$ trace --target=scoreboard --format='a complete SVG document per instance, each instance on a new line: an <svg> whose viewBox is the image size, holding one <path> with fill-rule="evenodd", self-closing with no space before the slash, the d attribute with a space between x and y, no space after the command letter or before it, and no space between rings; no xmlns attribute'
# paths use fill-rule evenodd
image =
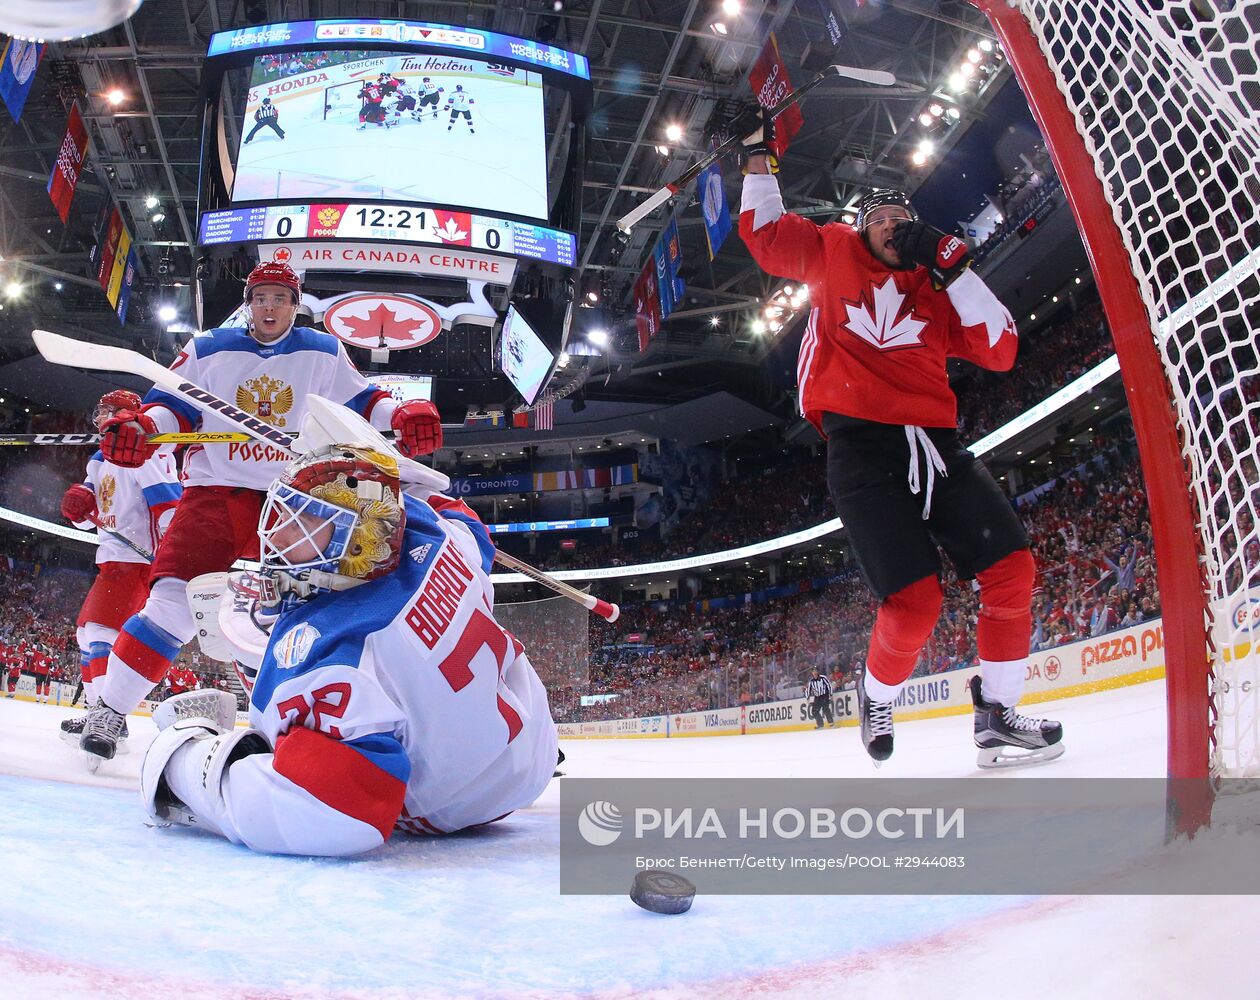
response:
<svg viewBox="0 0 1260 1000"><path fill-rule="evenodd" d="M376 240L412 244L448 246L495 252L572 267L576 266L577 240L573 233L544 226L477 213L457 211L416 204L307 203L234 208L202 213L198 241L203 246L278 240Z"/></svg>

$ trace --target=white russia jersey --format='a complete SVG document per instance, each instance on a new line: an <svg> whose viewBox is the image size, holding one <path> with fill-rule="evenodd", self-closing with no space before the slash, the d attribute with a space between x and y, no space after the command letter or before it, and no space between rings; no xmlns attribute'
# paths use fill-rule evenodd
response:
<svg viewBox="0 0 1260 1000"><path fill-rule="evenodd" d="M123 468L105 460L98 450L88 462L84 484L95 492L99 520L103 526L119 533L150 553L154 552L182 492L173 455L159 452L137 469ZM108 562L142 563L147 561L124 543L97 527L99 543L95 560L97 564ZM89 530L94 525L85 521L81 526Z"/></svg>
<svg viewBox="0 0 1260 1000"><path fill-rule="evenodd" d="M387 760L383 746L394 746L397 760L388 770L406 785L397 827L416 833L447 833L488 822L531 804L551 780L557 757L557 735L543 686L519 642L495 622L490 577L494 548L484 527L461 502L437 495L427 504L408 496L404 550L397 571L351 590L322 596L284 613L275 626L252 692L250 720L276 746L293 726L304 726ZM327 829L327 852L358 835L354 795L341 804L339 786L317 793ZM277 795L275 781L267 781L268 795Z"/></svg>
<svg viewBox="0 0 1260 1000"><path fill-rule="evenodd" d="M216 328L193 336L170 368L183 378L270 425L296 437L304 415L306 396L314 393L350 407L371 420L380 430L389 426L388 420L396 405L390 396L370 384L353 366L339 340L332 335L299 326L275 343L262 346L243 328ZM190 446L184 462L185 486L231 486L265 490L292 458L286 451L255 441ZM210 432L240 431L240 426L217 414L205 412L178 396L155 388L145 396L145 404L157 403L171 412L147 411L163 432L199 430Z"/></svg>
<svg viewBox="0 0 1260 1000"><path fill-rule="evenodd" d="M453 92L447 99L453 109L457 111L467 111L473 99L465 92Z"/></svg>

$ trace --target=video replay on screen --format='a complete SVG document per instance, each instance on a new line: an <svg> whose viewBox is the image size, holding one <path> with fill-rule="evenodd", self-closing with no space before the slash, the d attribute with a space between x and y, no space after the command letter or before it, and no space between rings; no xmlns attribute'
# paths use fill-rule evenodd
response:
<svg viewBox="0 0 1260 1000"><path fill-rule="evenodd" d="M545 345L540 337L514 306L510 304L503 324L499 346L499 360L501 369L528 406L534 403L552 371L556 357Z"/></svg>
<svg viewBox="0 0 1260 1000"><path fill-rule="evenodd" d="M443 55L370 53L362 51L322 50L263 55L254 59L238 150L232 194L233 203L290 199L407 201L474 208L539 219L548 217L543 81L537 72L466 58Z"/></svg>

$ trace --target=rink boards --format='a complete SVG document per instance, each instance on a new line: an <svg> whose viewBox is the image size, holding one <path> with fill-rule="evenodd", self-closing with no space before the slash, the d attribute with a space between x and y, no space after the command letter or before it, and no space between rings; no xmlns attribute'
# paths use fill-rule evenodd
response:
<svg viewBox="0 0 1260 1000"><path fill-rule="evenodd" d="M1087 694L1163 678L1165 671L1162 620L1155 619L1147 623L1032 654L1027 670L1025 693L1021 705ZM739 735L814 730L807 699L797 699L717 710L557 725L561 739L656 738ZM895 704L894 717L900 722L971 712L972 704L967 684L979 667L971 666L910 680ZM838 726L857 725L856 695L851 688L833 693L833 709Z"/></svg>

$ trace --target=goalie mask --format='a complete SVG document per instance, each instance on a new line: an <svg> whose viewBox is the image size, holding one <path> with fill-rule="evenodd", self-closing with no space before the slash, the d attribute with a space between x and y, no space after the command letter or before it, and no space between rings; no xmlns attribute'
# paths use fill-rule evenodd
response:
<svg viewBox="0 0 1260 1000"><path fill-rule="evenodd" d="M390 573L398 564L405 523L397 459L363 446L338 446L294 461L270 488L259 522L262 571L308 585L301 588L346 589Z"/></svg>

